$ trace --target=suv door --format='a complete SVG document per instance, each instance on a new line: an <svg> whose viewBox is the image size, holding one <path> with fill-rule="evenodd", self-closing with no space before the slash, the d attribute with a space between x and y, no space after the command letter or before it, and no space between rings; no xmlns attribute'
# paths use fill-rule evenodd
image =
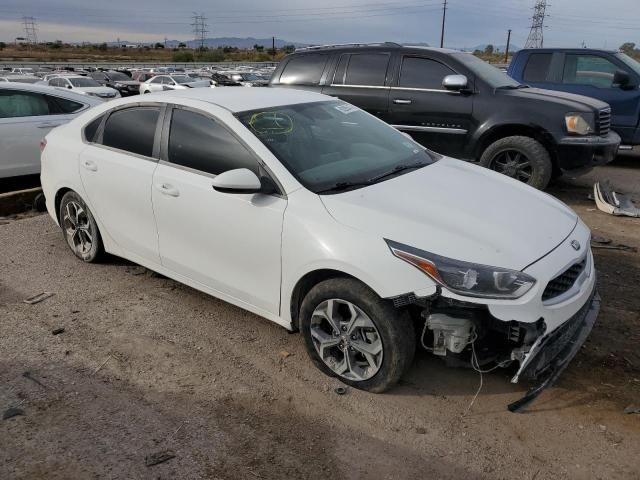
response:
<svg viewBox="0 0 640 480"><path fill-rule="evenodd" d="M231 169L248 168L260 176L266 176L256 157L222 121L202 112L181 107L174 107L170 121L165 121L161 159L153 179L152 199L158 227L160 255L164 267L209 290L212 294L245 307L251 306L268 316L278 316L281 276L281 241L283 218L287 202L281 195L220 193L212 188L212 179L217 175Z"/></svg>
<svg viewBox="0 0 640 480"><path fill-rule="evenodd" d="M405 54L400 56L400 67L398 77L391 88L389 107L389 123L400 130L408 133L421 144L439 153L459 158L465 150L472 121L473 97L460 92L449 91L441 86L445 76L458 74L453 67L447 65L441 61L424 55Z"/></svg>
<svg viewBox="0 0 640 480"><path fill-rule="evenodd" d="M67 122L72 118L74 113L87 105L55 96L21 90L3 89L0 92L0 158L0 178L23 175L38 174L40 170L40 157L39 144L41 139L53 128Z"/></svg>
<svg viewBox="0 0 640 480"><path fill-rule="evenodd" d="M321 93L339 98L354 105L382 119L386 120L388 112L389 88L386 80L391 77L389 66L391 53L382 51L371 51L367 52L354 52L341 54L332 77L327 79L327 83Z"/></svg>
<svg viewBox="0 0 640 480"><path fill-rule="evenodd" d="M107 114L104 123L95 135L88 135L86 130L94 126L93 122L88 124L84 133L87 146L79 156L80 174L89 205L113 241L126 253L128 258L144 265L159 264L157 231L151 201L151 189L153 173L156 168L159 139L157 128L161 115L162 108L156 104L116 109Z"/></svg>

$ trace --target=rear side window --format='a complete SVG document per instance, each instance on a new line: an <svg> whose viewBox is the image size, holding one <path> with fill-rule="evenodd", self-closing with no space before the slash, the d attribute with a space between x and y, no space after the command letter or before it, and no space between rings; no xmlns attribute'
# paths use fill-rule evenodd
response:
<svg viewBox="0 0 640 480"><path fill-rule="evenodd" d="M29 92L5 90L0 92L0 118L10 118L48 115L50 113L49 104L45 95Z"/></svg>
<svg viewBox="0 0 640 480"><path fill-rule="evenodd" d="M280 83L286 84L309 85L319 85L326 63L328 56L319 54L312 54L308 55L300 55L292 57L285 66L280 77Z"/></svg>
<svg viewBox="0 0 640 480"><path fill-rule="evenodd" d="M552 57L552 53L535 53L530 55L529 56L523 74L523 80L530 82L544 82L546 81Z"/></svg>
<svg viewBox="0 0 640 480"><path fill-rule="evenodd" d="M95 142L97 132L100 125L105 115L102 115L90 122L84 129L84 136L86 141L91 142Z"/></svg>
<svg viewBox="0 0 640 480"><path fill-rule="evenodd" d="M438 89L442 89L442 83L445 76L455 74L453 70L441 63L431 59L415 57L404 57L402 63L399 86L407 88Z"/></svg>
<svg viewBox="0 0 640 480"><path fill-rule="evenodd" d="M155 108L144 107L142 108L134 108L113 112L107 120L104 128L103 139L103 145L133 153L149 157L153 155L153 147L157 121L159 116L159 109Z"/></svg>
<svg viewBox="0 0 640 480"><path fill-rule="evenodd" d="M81 103L60 97L46 95L47 100L49 104L50 112L52 114L68 114L73 113L79 110L85 106Z"/></svg>
<svg viewBox="0 0 640 480"><path fill-rule="evenodd" d="M345 85L383 86L385 82L387 67L389 59L389 54L352 54L348 65L345 77Z"/></svg>
<svg viewBox="0 0 640 480"><path fill-rule="evenodd" d="M180 109L175 109L172 116L168 146L168 160L172 163L215 175L219 174L232 169L247 168L257 173L258 167L256 160L246 148L226 129L222 125L210 118L194 112Z"/></svg>

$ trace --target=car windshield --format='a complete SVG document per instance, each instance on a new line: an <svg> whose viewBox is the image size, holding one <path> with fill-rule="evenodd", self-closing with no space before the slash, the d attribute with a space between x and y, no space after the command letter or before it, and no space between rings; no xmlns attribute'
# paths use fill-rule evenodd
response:
<svg viewBox="0 0 640 480"><path fill-rule="evenodd" d="M628 66L636 73L640 76L640 62L639 62L634 59L623 53L617 53L615 56L624 63Z"/></svg>
<svg viewBox="0 0 640 480"><path fill-rule="evenodd" d="M194 79L186 75L175 75L171 77L175 82L181 84L190 83L194 81Z"/></svg>
<svg viewBox="0 0 640 480"><path fill-rule="evenodd" d="M487 83L493 88L517 88L521 84L510 77L505 73L492 65L484 61L472 54L460 52L461 53L453 53L452 56L459 61L469 69L476 75Z"/></svg>
<svg viewBox="0 0 640 480"><path fill-rule="evenodd" d="M78 87L97 87L101 86L99 83L94 80L90 78L80 77L76 77L78 78L68 78L68 80L73 86Z"/></svg>
<svg viewBox="0 0 640 480"><path fill-rule="evenodd" d="M120 72L109 72L109 76L112 81L128 81L132 79L125 74Z"/></svg>
<svg viewBox="0 0 640 480"><path fill-rule="evenodd" d="M339 192L372 184L413 169L429 165L439 158L436 154L425 149L402 133L356 107L341 101L323 101L270 108L239 113L237 117L281 162L305 187L316 193Z"/></svg>
<svg viewBox="0 0 640 480"><path fill-rule="evenodd" d="M243 73L239 75L241 76L241 78L245 81L252 81L261 80L261 78L257 75L253 73Z"/></svg>

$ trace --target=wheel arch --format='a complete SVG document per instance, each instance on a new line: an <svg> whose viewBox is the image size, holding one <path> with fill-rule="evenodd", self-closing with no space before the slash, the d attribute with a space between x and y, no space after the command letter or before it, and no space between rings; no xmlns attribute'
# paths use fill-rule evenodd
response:
<svg viewBox="0 0 640 480"><path fill-rule="evenodd" d="M299 314L300 308L305 297L312 288L319 283L326 280L336 278L351 278L361 283L374 291L367 283L356 277L343 271L329 268L323 268L309 271L299 279L292 290L289 303L289 310L291 321L291 330L296 332L299 328Z"/></svg>
<svg viewBox="0 0 640 480"><path fill-rule="evenodd" d="M491 144L500 139L512 136L524 136L532 138L541 143L549 153L554 169L558 169L556 144L552 136L548 131L541 127L533 125L515 124L503 124L494 126L483 132L476 143L474 158L478 161L482 154Z"/></svg>
<svg viewBox="0 0 640 480"><path fill-rule="evenodd" d="M60 208L62 199L66 193L71 192L77 193L73 189L66 187L61 187L56 193L54 198L54 202L56 219L60 226Z"/></svg>

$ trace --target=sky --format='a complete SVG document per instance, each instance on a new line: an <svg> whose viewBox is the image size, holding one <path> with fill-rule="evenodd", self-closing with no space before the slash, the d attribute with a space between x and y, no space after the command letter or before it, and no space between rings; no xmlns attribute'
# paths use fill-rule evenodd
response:
<svg viewBox="0 0 640 480"><path fill-rule="evenodd" d="M245 37L268 38L274 35L280 39L309 44L390 41L439 45L443 0L327 0L323 2L300 0L128 0L93 1L89 0L0 0L0 41L10 41L23 34L22 16L35 16L39 41L92 42L112 41L153 42L169 39L188 40L193 39L192 26L194 11L207 17L208 37ZM584 46L596 48L616 48L628 41L640 44L640 9L636 0L553 0L547 10L544 34L545 46ZM447 0L445 47L469 48L484 44L505 45L508 28L512 30L512 45L525 46L535 0Z"/></svg>

